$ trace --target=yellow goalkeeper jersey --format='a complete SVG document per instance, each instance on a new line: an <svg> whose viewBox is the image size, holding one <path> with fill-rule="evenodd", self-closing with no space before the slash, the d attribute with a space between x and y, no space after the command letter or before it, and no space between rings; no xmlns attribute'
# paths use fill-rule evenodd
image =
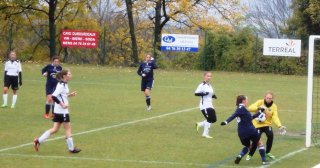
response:
<svg viewBox="0 0 320 168"><path fill-rule="evenodd" d="M277 107L275 103L273 103L272 106L268 107L266 107L265 112L266 116L266 120L264 122L260 122L254 119L252 121L256 129L257 128L264 127L273 125L272 124L272 120L278 128L282 126L279 118L278 115ZM262 99L255 102L255 103L249 106L248 111L253 112L257 112L259 107L262 106L267 106L264 103L264 99Z"/></svg>

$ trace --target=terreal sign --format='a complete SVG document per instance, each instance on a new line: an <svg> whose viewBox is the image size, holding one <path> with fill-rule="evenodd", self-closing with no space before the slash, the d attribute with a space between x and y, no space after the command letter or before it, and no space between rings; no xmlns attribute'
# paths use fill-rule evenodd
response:
<svg viewBox="0 0 320 168"><path fill-rule="evenodd" d="M281 56L300 57L301 55L301 40L285 39L278 39L264 38L263 55L274 56Z"/></svg>
<svg viewBox="0 0 320 168"><path fill-rule="evenodd" d="M186 52L198 52L198 47L199 37L198 35L194 35L176 34L162 34L161 41L161 51L167 51Z"/></svg>
<svg viewBox="0 0 320 168"><path fill-rule="evenodd" d="M60 37L61 46L63 47L67 47L86 48L97 48L98 46L98 33L94 31L73 30L72 30L62 30Z"/></svg>

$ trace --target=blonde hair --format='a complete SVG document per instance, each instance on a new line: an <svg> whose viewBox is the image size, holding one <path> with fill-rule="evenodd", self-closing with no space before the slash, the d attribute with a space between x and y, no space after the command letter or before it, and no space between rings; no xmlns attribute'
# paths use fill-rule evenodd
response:
<svg viewBox="0 0 320 168"><path fill-rule="evenodd" d="M274 95L272 91L267 91L265 94L265 96L269 94L272 96L273 99Z"/></svg>

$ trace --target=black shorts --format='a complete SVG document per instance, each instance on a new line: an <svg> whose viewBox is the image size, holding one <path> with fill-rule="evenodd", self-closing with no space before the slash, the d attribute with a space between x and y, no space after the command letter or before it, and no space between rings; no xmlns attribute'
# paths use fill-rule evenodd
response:
<svg viewBox="0 0 320 168"><path fill-rule="evenodd" d="M142 79L141 82L141 91L145 91L146 89L151 90L153 86L154 80L152 79L148 80Z"/></svg>
<svg viewBox="0 0 320 168"><path fill-rule="evenodd" d="M8 89L11 85L12 90L17 90L19 89L18 84L18 76L11 76L5 75L4 86L4 87L8 87Z"/></svg>
<svg viewBox="0 0 320 168"><path fill-rule="evenodd" d="M243 145L249 148L251 145L256 148L260 138L259 134L254 134L248 137L244 138L239 137L242 144Z"/></svg>
<svg viewBox="0 0 320 168"><path fill-rule="evenodd" d="M54 122L62 123L65 122L70 122L70 119L69 114L55 114L53 119L51 120Z"/></svg>
<svg viewBox="0 0 320 168"><path fill-rule="evenodd" d="M55 91L56 87L57 84L48 84L47 82L46 87L46 95L50 95Z"/></svg>
<svg viewBox="0 0 320 168"><path fill-rule="evenodd" d="M216 114L214 109L212 108L209 108L201 110L202 113L207 120L207 122L211 123L215 123L217 120Z"/></svg>
<svg viewBox="0 0 320 168"><path fill-rule="evenodd" d="M268 138L271 137L273 137L273 131L271 126L265 126L267 127L263 127L257 128L258 132L260 135L260 137L262 133L265 133Z"/></svg>

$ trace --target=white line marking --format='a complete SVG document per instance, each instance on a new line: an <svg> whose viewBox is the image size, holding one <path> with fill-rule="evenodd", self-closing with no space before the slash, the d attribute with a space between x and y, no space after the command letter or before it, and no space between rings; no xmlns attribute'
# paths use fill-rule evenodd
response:
<svg viewBox="0 0 320 168"><path fill-rule="evenodd" d="M121 159L103 158L97 158L83 157L79 157L73 156L75 157L63 156L46 156L38 155L20 154L13 154L1 153L0 155L3 156L15 157L36 158L55 159L66 159L81 160L98 161L117 162L139 163L148 164L158 164L175 165L179 165L203 167L208 166L208 164L192 163L175 162L169 161L162 161L144 160L135 160Z"/></svg>
<svg viewBox="0 0 320 168"><path fill-rule="evenodd" d="M317 165L311 168L320 168L320 164Z"/></svg>
<svg viewBox="0 0 320 168"><path fill-rule="evenodd" d="M199 108L197 107L192 107L194 108L190 108L173 112L160 115L147 118L136 120L131 121L118 124L94 129L77 133L76 133L71 136L76 136L86 134L100 131L108 129L115 128L123 126L135 124L137 123L151 120L161 118L168 116L190 111ZM2 152L15 149L21 148L27 146L33 145L33 143L25 143L27 144L22 144L17 146L0 149L0 152ZM59 137L48 139L47 142L49 141L53 141L66 138L64 137L66 136L59 136Z"/></svg>
<svg viewBox="0 0 320 168"><path fill-rule="evenodd" d="M308 150L308 148L301 148L301 149L288 153L288 154L281 157L280 158L275 160L269 163L271 164L267 165L261 166L258 168L265 168L269 167L274 164L288 158L293 156L297 154L306 150Z"/></svg>

